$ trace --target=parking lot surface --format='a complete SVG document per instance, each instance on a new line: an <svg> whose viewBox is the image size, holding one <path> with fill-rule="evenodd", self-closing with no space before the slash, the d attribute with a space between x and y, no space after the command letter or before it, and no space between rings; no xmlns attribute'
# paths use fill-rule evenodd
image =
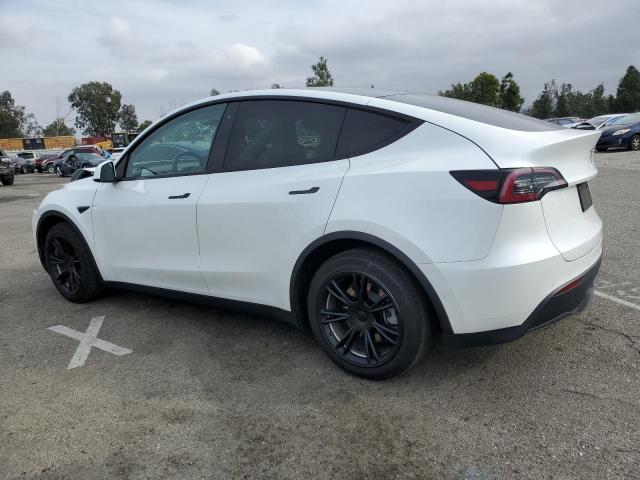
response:
<svg viewBox="0 0 640 480"><path fill-rule="evenodd" d="M179 478L328 478L577 479L640 478L640 153L617 152L595 155L600 174L591 184L594 203L605 225L604 257L593 302L585 312L507 345L457 350L438 344L409 374L385 382L369 382L352 377L335 367L307 334L277 321L134 293L116 292L99 301L84 305L70 304L57 293L38 261L31 235L31 213L44 195L66 181L47 174L21 175L12 186L0 188L0 479ZM91 348L82 364L68 370L82 335L93 335L122 349L118 355L108 349ZM77 330L78 339L68 337L69 329Z"/></svg>

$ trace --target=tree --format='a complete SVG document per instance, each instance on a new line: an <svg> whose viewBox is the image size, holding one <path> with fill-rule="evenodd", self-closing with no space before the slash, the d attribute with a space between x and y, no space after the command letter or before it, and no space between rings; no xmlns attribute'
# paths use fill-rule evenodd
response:
<svg viewBox="0 0 640 480"><path fill-rule="evenodd" d="M70 136L74 134L74 130L66 125L65 120L61 117L57 117L53 122L45 127L44 132L44 136L52 137L63 136Z"/></svg>
<svg viewBox="0 0 640 480"><path fill-rule="evenodd" d="M327 59L321 56L318 63L311 66L314 76L306 78L306 87L320 87L333 86L333 79L327 65Z"/></svg>
<svg viewBox="0 0 640 480"><path fill-rule="evenodd" d="M486 72L482 72L473 80L469 83L462 84L460 83L452 85L450 90L437 92L443 96L459 99L496 107L500 106L500 81L493 75Z"/></svg>
<svg viewBox="0 0 640 480"><path fill-rule="evenodd" d="M557 92L554 79L553 81L544 84L543 90L538 97L533 103L530 113L533 116L537 118L544 119L552 117L554 112L554 102Z"/></svg>
<svg viewBox="0 0 640 480"><path fill-rule="evenodd" d="M619 82L617 90L617 96L615 104L616 110L619 112L635 112L640 110L640 73L636 67L632 65L628 67L626 72Z"/></svg>
<svg viewBox="0 0 640 480"><path fill-rule="evenodd" d="M83 129L83 134L91 136L106 136L110 134L114 131L121 104L121 93L105 82L99 82L93 81L74 88L67 98L77 113L75 125L79 128Z"/></svg>
<svg viewBox="0 0 640 480"><path fill-rule="evenodd" d="M21 127L21 136L28 138L41 137L43 134L43 128L39 125L35 116L32 112L24 115Z"/></svg>
<svg viewBox="0 0 640 480"><path fill-rule="evenodd" d="M210 96L216 96L220 94L220 93L217 89L213 88L212 87L209 93Z"/></svg>
<svg viewBox="0 0 640 480"><path fill-rule="evenodd" d="M15 102L9 91L0 92L0 138L9 138L22 136L20 131L22 116L24 109L20 110L20 107L16 107Z"/></svg>
<svg viewBox="0 0 640 480"><path fill-rule="evenodd" d="M138 121L134 105L128 104L123 104L120 110L119 115L119 123L122 130L126 133L131 133L137 131L138 127Z"/></svg>
<svg viewBox="0 0 640 480"><path fill-rule="evenodd" d="M570 115L575 109L575 94L572 90L572 85L563 83L560 89L555 91L555 104L554 117L565 117Z"/></svg>
<svg viewBox="0 0 640 480"><path fill-rule="evenodd" d="M277 89L284 88L282 87L277 83L273 83L270 88L273 89Z"/></svg>
<svg viewBox="0 0 640 480"><path fill-rule="evenodd" d="M140 132L141 132L153 123L153 122L149 120L145 120L139 124L138 127L137 131Z"/></svg>
<svg viewBox="0 0 640 480"><path fill-rule="evenodd" d="M520 88L517 82L513 78L513 74L509 71L501 80L499 92L500 103L500 107L504 109L516 112L519 112L524 102L524 98L520 94Z"/></svg>

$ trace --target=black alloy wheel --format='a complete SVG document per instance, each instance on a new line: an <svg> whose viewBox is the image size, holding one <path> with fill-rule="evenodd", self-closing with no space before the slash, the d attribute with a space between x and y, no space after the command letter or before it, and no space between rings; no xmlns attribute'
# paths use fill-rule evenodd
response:
<svg viewBox="0 0 640 480"><path fill-rule="evenodd" d="M53 282L61 293L71 296L78 295L82 282L82 262L79 253L75 251L74 247L64 236L58 235L50 238L47 243L45 254L52 278Z"/></svg>
<svg viewBox="0 0 640 480"><path fill-rule="evenodd" d="M307 301L310 328L323 349L332 360L349 373L372 380L384 379L399 375L412 367L428 351L433 335L432 321L426 297L410 273L394 258L379 249L363 246L341 252L328 259L317 269L309 286Z"/></svg>
<svg viewBox="0 0 640 480"><path fill-rule="evenodd" d="M630 150L635 151L636 151L640 150L640 134L636 134L631 138L629 146Z"/></svg>
<svg viewBox="0 0 640 480"><path fill-rule="evenodd" d="M50 228L42 247L45 266L56 288L63 297L72 302L83 303L100 297L104 292L104 288L89 249L75 230L65 223L59 223Z"/></svg>
<svg viewBox="0 0 640 480"><path fill-rule="evenodd" d="M323 333L330 346L348 362L361 366L372 367L382 365L394 356L401 342L403 333L401 312L396 302L386 288L377 280L363 272L344 272L333 276L325 282L323 303L319 313Z"/></svg>

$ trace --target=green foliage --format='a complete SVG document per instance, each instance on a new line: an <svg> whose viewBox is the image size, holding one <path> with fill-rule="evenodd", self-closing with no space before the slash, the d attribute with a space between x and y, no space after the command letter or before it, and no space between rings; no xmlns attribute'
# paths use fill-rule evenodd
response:
<svg viewBox="0 0 640 480"><path fill-rule="evenodd" d="M97 82L93 81L82 85L73 89L69 95L68 100L71 104L72 108L76 110L77 114L75 125L79 128L83 129L83 134L91 136L105 136L110 134L115 130L115 126L118 119L121 103L121 93L105 82Z"/></svg>
<svg viewBox="0 0 640 480"><path fill-rule="evenodd" d="M554 112L554 102L557 95L557 90L554 79L552 81L544 84L543 90L535 101L534 101L529 114L537 118L543 119L552 117Z"/></svg>
<svg viewBox="0 0 640 480"><path fill-rule="evenodd" d="M277 83L273 83L270 88L273 89L279 89L284 87L281 86Z"/></svg>
<svg viewBox="0 0 640 480"><path fill-rule="evenodd" d="M500 91L501 84L497 77L487 72L482 72L473 80L469 83L451 85L451 89L443 92L439 92L440 95L452 98L460 99L491 106L497 107L501 106Z"/></svg>
<svg viewBox="0 0 640 480"><path fill-rule="evenodd" d="M220 94L220 93L217 89L213 88L212 87L209 93L210 96L216 96Z"/></svg>
<svg viewBox="0 0 640 480"><path fill-rule="evenodd" d="M333 79L327 65L327 59L321 56L318 63L311 66L313 73L313 77L308 77L306 81L306 87L320 87L333 86Z"/></svg>
<svg viewBox="0 0 640 480"><path fill-rule="evenodd" d="M9 91L5 91L0 94L0 138L9 138L22 136L21 135L20 129L24 112L24 107L17 107Z"/></svg>
<svg viewBox="0 0 640 480"><path fill-rule="evenodd" d="M520 94L520 88L517 82L513 78L513 74L509 71L501 80L499 92L500 103L500 107L504 109L516 112L519 112L524 102L524 98Z"/></svg>
<svg viewBox="0 0 640 480"><path fill-rule="evenodd" d="M119 115L119 123L121 128L125 133L129 133L136 132L138 128L138 121L134 105L128 104L123 104L120 110Z"/></svg>
<svg viewBox="0 0 640 480"><path fill-rule="evenodd" d="M619 112L635 112L640 110L640 73L636 67L632 65L627 68L626 74L620 80L617 90L617 97L615 103L615 110Z"/></svg>
<svg viewBox="0 0 640 480"><path fill-rule="evenodd" d="M52 137L61 136L70 136L74 134L74 129L68 127L62 117L58 117L50 124L45 127L44 132L44 136Z"/></svg>
<svg viewBox="0 0 640 480"><path fill-rule="evenodd" d="M141 132L153 123L153 122L149 120L145 120L139 124L138 127L137 131L140 132Z"/></svg>

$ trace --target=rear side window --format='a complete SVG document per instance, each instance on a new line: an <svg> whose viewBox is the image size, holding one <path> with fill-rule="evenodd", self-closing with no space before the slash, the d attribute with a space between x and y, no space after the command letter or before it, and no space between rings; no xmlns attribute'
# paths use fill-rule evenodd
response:
<svg viewBox="0 0 640 480"><path fill-rule="evenodd" d="M386 145L405 129L410 124L407 120L372 112L353 109L349 109L346 115L336 154L338 157L355 156L367 153L373 151Z"/></svg>
<svg viewBox="0 0 640 480"><path fill-rule="evenodd" d="M312 163L333 160L340 129L346 109L339 106L308 102L285 100L258 100L240 102L229 141L225 163L225 170L259 169Z"/></svg>

